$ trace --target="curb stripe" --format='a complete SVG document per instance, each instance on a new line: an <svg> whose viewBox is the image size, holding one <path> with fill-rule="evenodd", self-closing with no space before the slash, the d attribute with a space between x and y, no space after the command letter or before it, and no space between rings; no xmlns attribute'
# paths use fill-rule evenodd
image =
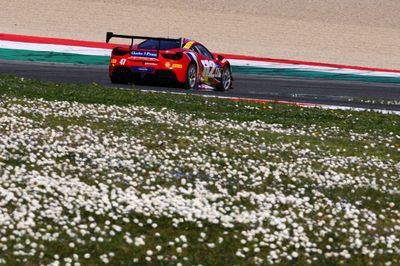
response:
<svg viewBox="0 0 400 266"><path fill-rule="evenodd" d="M390 72L358 70L352 69L348 69L329 67L321 67L306 65L300 65L284 64L272 62L256 61L243 60L233 59L229 59L232 65L240 67L253 67L273 69L288 69L310 71L320 71L329 73L340 74L344 74L367 75L372 76L395 77L400 77L400 73Z"/></svg>
<svg viewBox="0 0 400 266"><path fill-rule="evenodd" d="M0 33L0 40L19 42L29 43L48 44L62 45L86 47L95 48L112 49L117 46L122 46L117 44L99 42L87 41L76 40L56 38L41 37L33 36L18 35L10 34Z"/></svg>
<svg viewBox="0 0 400 266"><path fill-rule="evenodd" d="M391 83L396 83L400 84L400 77L382 76L375 76L373 72L370 75L366 74L356 74L346 73L344 69L342 73L326 72L322 70L313 70L313 71L301 69L289 68L291 69L279 68L268 68L248 66L238 66L232 65L232 69L233 73L247 74L266 75L299 78L297 77L306 78L324 79L335 80L341 80L364 81L368 82Z"/></svg>
<svg viewBox="0 0 400 266"><path fill-rule="evenodd" d="M104 65L108 65L109 61L109 57L103 56L88 55L84 55L68 53L64 53L41 51L18 50L8 49L4 49L0 48L0 59L25 61L40 62L65 63L76 64Z"/></svg>
<svg viewBox="0 0 400 266"><path fill-rule="evenodd" d="M91 42L39 37L3 34L0 34L0 59L16 60L63 63L84 64L107 65L109 60L111 49L117 44L106 44L107 48L99 48L100 45L104 47L104 43ZM300 61L268 59L236 55L226 55L231 64L234 73L248 74L269 75L287 77L315 78L319 79L340 80L348 80L372 82L393 83L400 84L400 71L377 71L370 68L341 68L341 65L325 64L300 64ZM32 42L27 42L35 40L42 43ZM248 60L244 58L250 58L255 60ZM59 43L67 43L72 45L61 44ZM297 64L289 64L294 61ZM77 46L82 44L87 46Z"/></svg>
<svg viewBox="0 0 400 266"><path fill-rule="evenodd" d="M53 44L60 45L77 46L95 48L111 49L117 46L122 46L117 44L109 44L101 42L85 41L75 40L56 38L52 38L32 36L19 35L0 33L0 40L5 40L10 41L30 43ZM374 68L357 66L353 66L337 64L322 63L314 62L293 60L283 59L276 59L260 57L249 56L229 54L220 54L229 59L234 59L254 61L269 62L284 64L295 65L304 65L320 67L328 67L345 69L349 69L369 71L392 72L396 73L400 73L400 70L389 69L379 68Z"/></svg>
<svg viewBox="0 0 400 266"><path fill-rule="evenodd" d="M394 83L400 84L400 77L391 77L397 73L385 73L381 75L374 76L374 73L369 72L364 74L356 74L346 73L348 70L336 70L336 72L342 71L339 73L335 73L335 71L311 70L297 68L293 66L283 67L278 64L268 67L254 67L250 65L240 66L232 64L232 70L234 74L249 74L264 75L288 77L315 78L319 79L342 80L364 81L371 82ZM22 50L1 48L0 44L0 59L39 62L65 63L76 64L103 65L108 65L109 61L109 56L101 56L71 53L44 51Z"/></svg>
<svg viewBox="0 0 400 266"><path fill-rule="evenodd" d="M344 65L339 64L321 63L317 62L303 61L284 59L277 59L260 57L248 56L229 54L220 54L223 56L229 59L246 60L252 61L269 62L286 64L295 65L304 65L322 67L338 68L347 69L361 70L370 71L374 71L389 72L400 73L400 70L389 69L381 68L376 68L356 66Z"/></svg>
<svg viewBox="0 0 400 266"><path fill-rule="evenodd" d="M27 43L21 42L1 41L0 39L0 48L5 49L19 50L38 51L50 52L67 53L85 55L108 56L110 56L111 50L109 49L97 48L93 48L77 46L57 45L51 44L47 44Z"/></svg>
<svg viewBox="0 0 400 266"><path fill-rule="evenodd" d="M315 70L311 71L306 69L300 69L292 67L290 68L280 68L279 66L267 67L239 66L232 65L232 70L234 74L248 74L267 75L287 77L295 77L312 78L325 79L346 80L367 81L371 82L392 83L400 84L400 77L380 76L372 76L352 74L345 73L345 70L340 74ZM0 58L8 60L16 60L38 62L66 63L77 64L102 65L107 66L109 62L109 56L102 56L71 53L25 50L21 50L0 48Z"/></svg>

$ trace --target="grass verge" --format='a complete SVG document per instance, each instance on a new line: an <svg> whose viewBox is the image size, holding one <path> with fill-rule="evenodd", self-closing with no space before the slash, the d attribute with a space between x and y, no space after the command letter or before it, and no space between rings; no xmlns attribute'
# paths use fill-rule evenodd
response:
<svg viewBox="0 0 400 266"><path fill-rule="evenodd" d="M200 97L193 95L176 95L107 88L93 84L89 86L46 83L7 76L0 76L0 250L0 264L82 264L86 265L111 264L115 265L172 264L195 265L304 264L327 265L346 264L355 265L400 263L400 241L398 233L400 226L399 194L400 189L400 116L376 113L306 108L277 104L258 104Z"/></svg>

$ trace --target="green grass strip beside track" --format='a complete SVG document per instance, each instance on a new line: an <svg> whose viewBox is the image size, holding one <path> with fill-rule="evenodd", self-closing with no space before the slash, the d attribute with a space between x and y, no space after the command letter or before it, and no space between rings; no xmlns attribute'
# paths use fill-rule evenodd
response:
<svg viewBox="0 0 400 266"><path fill-rule="evenodd" d="M246 66L233 66L232 68L234 73L241 74L251 74L264 75L288 77L309 78L316 79L339 80L363 81L370 82L396 83L400 84L400 78L390 77L365 76L352 74L342 74L318 71L310 71L294 69L276 68L269 68ZM25 61L40 62L65 63L76 64L99 65L108 65L109 60L109 56L82 55L78 54L54 52L24 50L8 49L0 48L0 59Z"/></svg>

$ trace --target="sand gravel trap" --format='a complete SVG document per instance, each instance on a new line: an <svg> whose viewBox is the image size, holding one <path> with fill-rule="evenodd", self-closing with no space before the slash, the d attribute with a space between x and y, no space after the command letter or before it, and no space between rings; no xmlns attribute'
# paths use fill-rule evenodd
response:
<svg viewBox="0 0 400 266"><path fill-rule="evenodd" d="M229 53L293 59L400 69L400 0L253 0L249 1L233 0L220 0L215 2L210 0L189 1L173 0L108 0L1 0L0 23L0 32L33 35L103 41L107 30L127 34L155 35L177 37L183 36L199 40L215 51Z"/></svg>

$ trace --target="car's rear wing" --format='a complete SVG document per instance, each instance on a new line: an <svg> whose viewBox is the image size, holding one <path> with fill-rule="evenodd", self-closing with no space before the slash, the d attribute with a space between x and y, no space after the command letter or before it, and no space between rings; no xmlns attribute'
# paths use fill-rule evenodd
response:
<svg viewBox="0 0 400 266"><path fill-rule="evenodd" d="M160 46L161 41L173 41L180 42L180 46L182 46L182 38L176 39L171 38L153 37L144 36L126 35L115 34L112 32L107 32L106 35L106 43L108 43L109 42L111 38L118 38L131 39L130 50L132 50L134 39L146 40L150 39L158 41L158 44L157 55L159 54Z"/></svg>

